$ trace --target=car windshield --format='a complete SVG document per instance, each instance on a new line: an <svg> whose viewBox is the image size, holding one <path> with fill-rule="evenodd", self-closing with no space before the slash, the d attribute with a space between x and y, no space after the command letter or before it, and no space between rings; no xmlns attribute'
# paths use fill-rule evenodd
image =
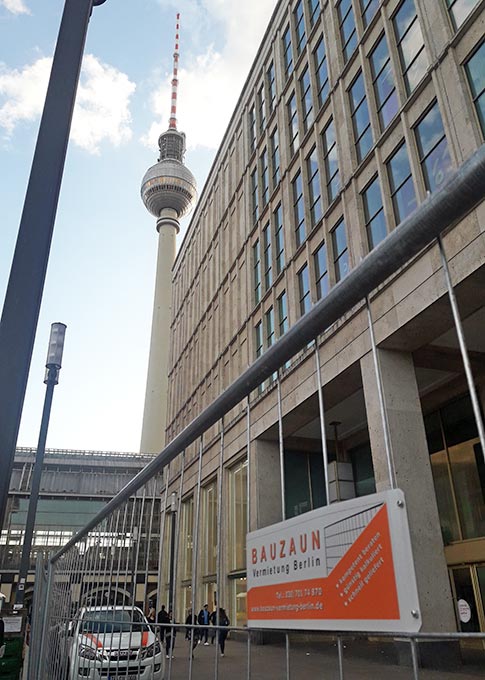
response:
<svg viewBox="0 0 485 680"><path fill-rule="evenodd" d="M94 611L86 612L85 616L82 621L81 631L85 633L108 633L133 632L147 631L150 630L139 612L135 610L98 610Z"/></svg>

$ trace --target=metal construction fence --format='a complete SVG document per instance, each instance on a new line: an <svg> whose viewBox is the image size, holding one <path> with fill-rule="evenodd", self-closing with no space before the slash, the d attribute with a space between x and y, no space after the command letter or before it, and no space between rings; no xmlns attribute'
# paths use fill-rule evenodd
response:
<svg viewBox="0 0 485 680"><path fill-rule="evenodd" d="M39 564L37 570L28 674L29 680L54 680L81 678L140 680L145 678L222 677L296 677L291 668L296 639L303 634L290 628L279 631L281 669L273 674L268 667L256 671L258 642L272 631L270 623L266 629L229 625L219 601L211 629L217 652L207 656L202 670L199 649L201 626L192 619L149 624L135 602L142 602L145 610L151 598L168 591L168 605L175 613L187 610L187 601L178 602L182 566L186 566L186 587L194 613L201 600L200 562L202 461L210 436L212 450L219 449L213 468L216 473L217 518L214 537L216 594L224 593L222 578L222 556L225 550L222 524L225 513L223 488L227 417L234 407L239 406L239 439L250 452L251 394L266 380L276 385L282 514L285 518L285 493L281 387L282 368L300 352L314 353L326 499L330 498L320 355L320 335L359 304L367 311L369 338L374 360L390 484L395 488L395 477L372 318L372 297L377 288L425 248L437 243L482 450L485 451L484 426L453 285L441 234L461 220L483 199L485 184L485 145L463 165L438 193L432 195L338 284L241 375L155 457L99 514L44 566ZM410 666L402 676L391 670L392 677L427 677L419 663L422 647L439 640L455 645L458 640L485 639L484 634L372 634L373 639L395 640L408 647ZM319 649L333 650L335 665L320 677L373 677L346 671L346 641L354 639L352 632L332 633L323 638ZM185 476L190 473L193 484L193 524L190 528L190 565L179 565L179 540L187 540L187 527L181 526L181 507ZM221 657L228 631L234 649L238 649L237 664L230 666ZM247 473L246 527L251 527L251 473ZM173 642L179 650L181 637L185 637L185 666L173 658ZM170 530L172 561L164 552L166 532ZM185 455L190 446L198 453L188 461Z"/></svg>

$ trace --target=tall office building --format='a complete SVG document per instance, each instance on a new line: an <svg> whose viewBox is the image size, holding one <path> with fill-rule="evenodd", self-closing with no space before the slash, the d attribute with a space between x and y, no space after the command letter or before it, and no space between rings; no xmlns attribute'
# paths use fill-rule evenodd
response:
<svg viewBox="0 0 485 680"><path fill-rule="evenodd" d="M184 165L185 143L185 135L177 130L176 112L178 80L179 40L179 14L177 17L173 70L171 109L169 129L160 135L158 142L160 155L157 163L148 170L142 179L141 194L145 207L157 220L156 227L158 234L158 252L149 360L141 440L141 452L154 454L161 451L165 442L165 434L167 405L169 341L171 317L172 281L172 270L176 249L176 237L179 231L179 220L191 211L196 199L196 182L190 170Z"/></svg>
<svg viewBox="0 0 485 680"><path fill-rule="evenodd" d="M485 140L485 2L477 0L280 0L275 9L172 270L173 299L167 440L171 440L335 285L448 178ZM424 630L485 630L485 473L479 439L455 332L438 247L432 244L388 279L370 298L396 484L405 491ZM389 488L390 480L366 307L362 302L318 337L325 410L326 440L333 479L330 502ZM218 503L224 500L221 594L234 624L245 623L247 456L244 405L239 405L225 419L222 498L218 496L220 436L216 425L204 437L198 570L200 603L214 601L217 568L216 533ZM310 346L281 370L286 518L326 504L314 349ZM483 204L445 235L444 240L481 404L485 404L485 213ZM251 397L250 466L251 530L282 519L276 381L269 378ZM190 606L197 444L186 451L179 566L178 618ZM459 620L454 603L463 598L471 608L469 620ZM175 462L170 469L174 480L179 467Z"/></svg>

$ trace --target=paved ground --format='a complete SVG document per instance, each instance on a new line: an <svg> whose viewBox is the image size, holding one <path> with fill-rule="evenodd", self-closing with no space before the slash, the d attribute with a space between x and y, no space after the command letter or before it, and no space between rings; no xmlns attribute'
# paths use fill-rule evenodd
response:
<svg viewBox="0 0 485 680"><path fill-rule="evenodd" d="M215 646L198 645L192 664L192 680L245 680L249 678L254 680L340 680L337 649L335 643L296 645L290 646L290 666L289 677L286 673L286 650L284 646L274 645L251 645L251 673L248 677L247 666L248 651L246 643L229 639L226 643L225 657L218 657L218 675L215 674ZM412 668L394 665L395 655L391 646L382 647L375 643L370 646L354 645L350 642L344 648L343 680L414 680ZM485 651L478 654L474 664L467 664L454 671L419 670L419 680L476 680L485 677ZM188 644L181 637L177 639L170 671L167 659L164 680L185 680L189 678L189 653Z"/></svg>

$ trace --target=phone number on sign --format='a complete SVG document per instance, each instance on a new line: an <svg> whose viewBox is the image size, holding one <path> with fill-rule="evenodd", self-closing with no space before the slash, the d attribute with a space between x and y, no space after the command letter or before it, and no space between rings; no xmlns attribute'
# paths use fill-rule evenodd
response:
<svg viewBox="0 0 485 680"><path fill-rule="evenodd" d="M306 597L311 597L322 596L323 592L322 587L312 587L314 588L292 589L294 590L278 591L276 593L276 599L290 599Z"/></svg>

